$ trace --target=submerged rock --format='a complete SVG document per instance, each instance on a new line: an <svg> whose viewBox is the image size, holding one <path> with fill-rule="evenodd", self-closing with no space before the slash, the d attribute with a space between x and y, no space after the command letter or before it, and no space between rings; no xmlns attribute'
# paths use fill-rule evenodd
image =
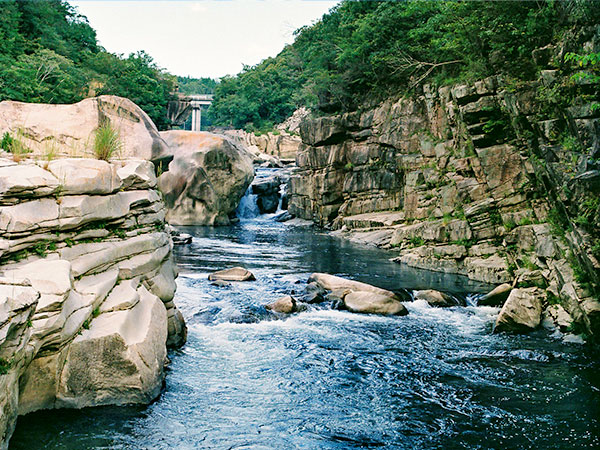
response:
<svg viewBox="0 0 600 450"><path fill-rule="evenodd" d="M229 287L233 285L230 282L219 279L215 280L210 283L212 286L221 287Z"/></svg>
<svg viewBox="0 0 600 450"><path fill-rule="evenodd" d="M506 283L501 285L500 285L495 288L487 294L480 298L476 303L480 306L502 306L508 297L512 289L512 285Z"/></svg>
<svg viewBox="0 0 600 450"><path fill-rule="evenodd" d="M520 333L530 331L538 327L541 321L542 307L541 296L543 292L539 289L534 287L525 289L513 289L501 310L495 325L494 332L511 332Z"/></svg>
<svg viewBox="0 0 600 450"><path fill-rule="evenodd" d="M343 296L343 304L348 311L356 313L371 314L396 315L404 316L408 314L407 310L401 302L389 296L367 291L352 291Z"/></svg>
<svg viewBox="0 0 600 450"><path fill-rule="evenodd" d="M207 277L211 281L219 280L226 281L255 281L256 279L254 275L249 271L241 267L233 267L235 268L226 269L212 273Z"/></svg>
<svg viewBox="0 0 600 450"><path fill-rule="evenodd" d="M457 298L441 292L434 290L422 290L418 291L415 291L414 296L415 300L424 300L430 305L434 307L444 307L461 306L465 306L466 303Z"/></svg>

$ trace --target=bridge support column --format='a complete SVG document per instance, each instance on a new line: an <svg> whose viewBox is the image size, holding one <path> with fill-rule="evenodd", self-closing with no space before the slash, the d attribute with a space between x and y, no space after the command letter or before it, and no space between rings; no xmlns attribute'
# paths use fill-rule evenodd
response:
<svg viewBox="0 0 600 450"><path fill-rule="evenodd" d="M192 117L191 130L194 131L201 131L201 114L202 108L200 107L194 107L192 110Z"/></svg>

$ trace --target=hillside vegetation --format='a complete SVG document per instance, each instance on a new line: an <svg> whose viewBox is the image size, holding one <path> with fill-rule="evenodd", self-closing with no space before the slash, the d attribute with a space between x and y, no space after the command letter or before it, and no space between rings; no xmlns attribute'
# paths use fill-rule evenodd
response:
<svg viewBox="0 0 600 450"><path fill-rule="evenodd" d="M536 74L536 66L532 56L533 50L559 40L567 33L575 33L583 27L600 23L600 2L575 0L559 1L429 2L421 1L381 2L344 0L315 24L298 29L294 43L288 46L278 55L252 67L248 66L237 76L223 78L215 90L215 100L211 111L215 124L251 130L266 129L284 120L299 106L308 106L323 113L332 113L352 110L412 90L424 82L443 83L474 80L494 74L501 74L516 81L532 79Z"/></svg>
<svg viewBox="0 0 600 450"><path fill-rule="evenodd" d="M99 46L95 32L86 19L64 0L33 1L2 1L0 20L0 101L9 99L18 101L52 103L72 103L94 95L111 94L126 97L138 104L153 120L159 128L168 128L167 104L175 85L175 77L160 69L148 54L139 52L126 57L109 53Z"/></svg>

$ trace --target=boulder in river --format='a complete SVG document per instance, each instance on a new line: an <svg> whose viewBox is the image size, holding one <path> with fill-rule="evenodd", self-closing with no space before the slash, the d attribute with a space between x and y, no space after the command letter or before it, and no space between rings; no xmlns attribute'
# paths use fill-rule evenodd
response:
<svg viewBox="0 0 600 450"><path fill-rule="evenodd" d="M507 299L512 289L512 285L506 283L498 286L491 291L487 294L480 298L477 303L480 306L502 306Z"/></svg>
<svg viewBox="0 0 600 450"><path fill-rule="evenodd" d="M277 209L279 205L279 201L280 197L279 190L281 183L280 177L275 176L265 178L254 181L251 186L252 193L257 196L256 199L257 206L261 214L274 213Z"/></svg>
<svg viewBox="0 0 600 450"><path fill-rule="evenodd" d="M437 307L465 306L465 302L459 299L444 293L434 290L423 290L415 291L414 296L415 300L423 300L427 302L430 306Z"/></svg>
<svg viewBox="0 0 600 450"><path fill-rule="evenodd" d="M226 269L212 273L207 277L211 281L219 280L228 281L255 281L256 279L254 275L248 270L241 267L233 267L235 268Z"/></svg>
<svg viewBox="0 0 600 450"><path fill-rule="evenodd" d="M400 300L396 293L361 282L350 280L340 277L324 273L313 273L309 278L309 283L315 282L324 289L328 291L336 291L341 290L373 292L379 294L398 300Z"/></svg>
<svg viewBox="0 0 600 450"><path fill-rule="evenodd" d="M293 297L288 295L280 298L273 302L265 306L266 309L275 312L286 314L290 314L298 311L298 305L296 299Z"/></svg>
<svg viewBox="0 0 600 450"><path fill-rule="evenodd" d="M174 159L169 165L169 170L161 175L158 180L159 189L163 192L167 209L167 221L174 225L227 225L245 192L254 177L254 170L251 158L247 151L229 138L211 133L174 130L160 133L169 146Z"/></svg>
<svg viewBox="0 0 600 450"><path fill-rule="evenodd" d="M530 331L538 327L541 321L542 307L541 299L542 291L538 288L537 287L522 289L513 289L501 310L495 325L494 332L513 332L518 333Z"/></svg>
<svg viewBox="0 0 600 450"><path fill-rule="evenodd" d="M332 301L335 309L346 309L352 312L370 314L403 315L409 314L402 303L400 298L396 293L364 283L324 273L313 273L308 280L311 291L317 292L317 287L328 293L327 299ZM318 294L323 296L323 292Z"/></svg>
<svg viewBox="0 0 600 450"><path fill-rule="evenodd" d="M371 314L396 315L404 316L408 314L407 310L401 302L389 296L367 291L353 291L346 294L343 298L343 304L348 311L356 313Z"/></svg>

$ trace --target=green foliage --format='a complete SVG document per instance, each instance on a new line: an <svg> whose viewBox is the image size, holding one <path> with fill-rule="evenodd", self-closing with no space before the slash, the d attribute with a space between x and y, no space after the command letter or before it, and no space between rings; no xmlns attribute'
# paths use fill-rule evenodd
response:
<svg viewBox="0 0 600 450"><path fill-rule="evenodd" d="M83 329L88 330L89 330L91 323L91 318L87 318L83 323L82 326Z"/></svg>
<svg viewBox="0 0 600 450"><path fill-rule="evenodd" d="M31 319L28 319L26 323L26 327L30 328L33 327L33 324Z"/></svg>
<svg viewBox="0 0 600 450"><path fill-rule="evenodd" d="M8 373L8 372L12 366L12 361L7 360L3 358L0 358L0 375L4 375Z"/></svg>
<svg viewBox="0 0 600 450"><path fill-rule="evenodd" d="M177 76L177 83L178 91L184 94L189 95L209 94L213 94L217 85L218 85L218 81L214 79L208 78L199 78L185 77Z"/></svg>
<svg viewBox="0 0 600 450"><path fill-rule="evenodd" d="M100 160L109 161L111 158L119 153L122 147L122 142L120 136L119 130L112 126L110 121L106 120L95 130L94 134L93 151L96 158Z"/></svg>
<svg viewBox="0 0 600 450"><path fill-rule="evenodd" d="M422 237L418 236L414 236L409 239L409 244L413 247L419 247L425 245L425 241Z"/></svg>
<svg viewBox="0 0 600 450"><path fill-rule="evenodd" d="M98 305L92 312L92 317L95 318L99 316L100 314L100 308Z"/></svg>
<svg viewBox="0 0 600 450"><path fill-rule="evenodd" d="M31 152L31 149L25 144L23 132L20 128L13 137L9 132L5 132L0 143L0 148L12 154L14 160L18 162L24 155Z"/></svg>
<svg viewBox="0 0 600 450"><path fill-rule="evenodd" d="M598 24L600 17L600 9L594 3L577 0L525 2L503 1L486 2L472 1L359 1L343 0L314 25L298 29L294 43L288 46L278 55L252 67L247 67L237 76L224 78L215 89L215 100L210 110L215 123L240 128L250 124L259 129L264 122L279 123L295 109L304 105L324 113L353 110L368 102L410 91L426 81L438 84L479 79L497 73L517 79L532 79L538 75L531 54L533 50L551 43L566 29ZM488 125L488 132L500 133L507 124L499 121Z"/></svg>
<svg viewBox="0 0 600 450"><path fill-rule="evenodd" d="M108 53L98 45L96 34L86 19L64 0L28 1L4 0L2 4L2 13L0 19L0 101L6 99L30 102L59 103L73 103L93 95L112 94L129 98L141 107L161 129L168 127L167 104L175 85L175 78L156 66L147 54L140 52L125 57Z"/></svg>

